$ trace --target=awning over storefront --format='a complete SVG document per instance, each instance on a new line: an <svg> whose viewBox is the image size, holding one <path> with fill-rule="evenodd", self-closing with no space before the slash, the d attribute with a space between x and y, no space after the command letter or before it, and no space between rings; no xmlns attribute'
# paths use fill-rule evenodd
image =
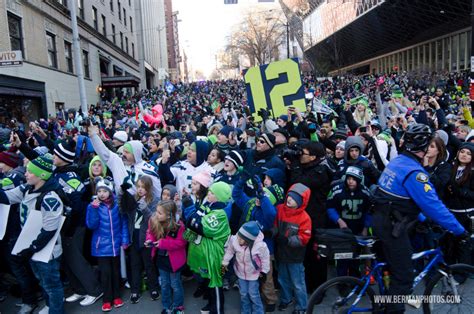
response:
<svg viewBox="0 0 474 314"><path fill-rule="evenodd" d="M140 79L135 76L132 75L128 76L122 76L106 77L102 77L102 87L105 88L119 88L134 87L138 87L140 83Z"/></svg>

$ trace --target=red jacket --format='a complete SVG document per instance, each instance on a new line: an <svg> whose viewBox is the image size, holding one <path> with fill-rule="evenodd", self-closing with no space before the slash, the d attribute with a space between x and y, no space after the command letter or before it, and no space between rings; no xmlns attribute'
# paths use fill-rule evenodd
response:
<svg viewBox="0 0 474 314"><path fill-rule="evenodd" d="M275 221L275 233L274 231L277 246L276 253L276 257L278 261L286 263L298 263L303 262L305 253L306 246L311 237L311 220L305 209L307 206L311 192L308 187L300 183L296 183L291 186L288 192L293 191L302 196L303 202L299 208L291 208L287 207L286 203L277 206L277 215Z"/></svg>

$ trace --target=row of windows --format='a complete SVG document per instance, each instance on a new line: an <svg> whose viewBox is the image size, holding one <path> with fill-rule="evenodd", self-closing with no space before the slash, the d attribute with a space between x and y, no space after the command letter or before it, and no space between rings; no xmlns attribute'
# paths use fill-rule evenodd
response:
<svg viewBox="0 0 474 314"><path fill-rule="evenodd" d="M8 20L11 50L20 50L24 54L23 38L21 18L8 12ZM46 32L46 41L48 61L48 65L53 68L58 69L58 53L57 48L56 35L50 32ZM74 73L73 62L72 45L69 41L64 41L64 53L67 72ZM83 50L82 53L83 61L84 75L86 78L90 78L89 58L87 51Z"/></svg>
<svg viewBox="0 0 474 314"><path fill-rule="evenodd" d="M459 71L468 70L470 66L469 60L470 56L471 38L471 31L467 31L449 36L427 43L422 44L409 49L380 58L372 71L380 73L393 71L395 66L400 71Z"/></svg>
<svg viewBox="0 0 474 314"><path fill-rule="evenodd" d="M121 49L126 51L127 54L129 54L129 48L128 37L125 36L125 50L124 47L124 37L123 32L119 32L120 40L120 45ZM98 15L96 7L92 6L92 13L94 27L98 32L99 30ZM107 37L106 17L103 15L101 15L102 23L102 34ZM111 33L113 43L117 45L116 34L116 27L112 22L111 27L112 35ZM132 57L135 58L135 52L134 45L132 42L131 49ZM130 29L133 34L133 19L130 15ZM126 21L125 14L125 8L124 11L124 22ZM126 22L125 25L126 27Z"/></svg>

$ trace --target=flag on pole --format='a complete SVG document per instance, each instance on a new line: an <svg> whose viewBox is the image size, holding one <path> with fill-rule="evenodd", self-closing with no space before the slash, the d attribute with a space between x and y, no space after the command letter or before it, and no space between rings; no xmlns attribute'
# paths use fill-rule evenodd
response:
<svg viewBox="0 0 474 314"><path fill-rule="evenodd" d="M170 94L175 90L175 86L169 81L167 81L165 85L165 88L168 93L169 94Z"/></svg>

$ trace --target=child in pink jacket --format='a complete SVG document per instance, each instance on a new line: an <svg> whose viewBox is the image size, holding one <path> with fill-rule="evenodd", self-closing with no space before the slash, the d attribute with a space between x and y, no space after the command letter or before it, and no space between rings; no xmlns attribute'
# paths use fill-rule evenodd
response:
<svg viewBox="0 0 474 314"><path fill-rule="evenodd" d="M234 269L235 273L239 279L239 286L241 298L241 313L256 314L264 313L263 305L261 299L259 291L259 278L265 278L270 268L270 254L267 245L263 240L264 236L259 227L258 223L253 220L242 225L237 234L231 237L228 242L222 264L222 272L227 271L227 267L231 259L235 256Z"/></svg>
<svg viewBox="0 0 474 314"><path fill-rule="evenodd" d="M162 201L158 204L156 213L150 218L145 243L145 247L152 247L152 258L156 256L156 263L160 273L162 295L163 313L182 313L184 310L184 293L181 278L181 272L186 262L186 242L183 237L184 230L184 226L181 222L176 220L177 206L173 200Z"/></svg>

